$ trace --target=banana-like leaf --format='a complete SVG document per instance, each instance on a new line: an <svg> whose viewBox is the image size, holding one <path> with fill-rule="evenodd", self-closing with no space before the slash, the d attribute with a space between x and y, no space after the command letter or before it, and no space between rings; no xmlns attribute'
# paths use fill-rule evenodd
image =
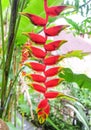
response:
<svg viewBox="0 0 91 130"><path fill-rule="evenodd" d="M71 69L67 68L63 68L62 72L59 73L59 77L64 78L67 82L71 83L69 82L74 82L78 84L79 87L87 88L87 89L91 90L91 78L88 77L84 74L77 74L73 73Z"/></svg>
<svg viewBox="0 0 91 130"><path fill-rule="evenodd" d="M89 127L87 120L87 118L84 112L80 106L78 107L77 105L78 109L77 110L76 106L74 107L73 105L67 104L65 106L70 108L75 112L77 117L79 121L81 121L84 126L85 126L86 130L90 130Z"/></svg>
<svg viewBox="0 0 91 130"><path fill-rule="evenodd" d="M85 110L84 106L80 103L79 102L75 102L74 104L75 108L77 108L81 114L88 125L89 125L88 122L88 120L84 111Z"/></svg>

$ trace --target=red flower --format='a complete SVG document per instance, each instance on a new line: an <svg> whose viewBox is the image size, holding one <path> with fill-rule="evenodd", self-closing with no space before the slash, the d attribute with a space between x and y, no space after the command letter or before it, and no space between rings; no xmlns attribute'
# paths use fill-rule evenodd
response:
<svg viewBox="0 0 91 130"><path fill-rule="evenodd" d="M35 62L29 62L25 63L25 65L33 69L33 70L41 72L44 71L46 66L43 64Z"/></svg>
<svg viewBox="0 0 91 130"><path fill-rule="evenodd" d="M54 78L56 79L52 79L50 80L45 82L45 86L48 88L53 87L55 87L65 79L62 78Z"/></svg>
<svg viewBox="0 0 91 130"><path fill-rule="evenodd" d="M46 41L45 37L42 36L38 34L32 33L23 33L23 34L28 36L31 40L37 44L44 44Z"/></svg>
<svg viewBox="0 0 91 130"><path fill-rule="evenodd" d="M28 61L29 54L28 49L27 51L26 46L30 46L32 44L29 42L27 42L23 45L22 50L22 63L26 61L27 59Z"/></svg>
<svg viewBox="0 0 91 130"><path fill-rule="evenodd" d="M24 15L29 18L34 25L41 26L45 26L46 24L46 20L43 18L33 14L27 13L22 13L24 12L20 13L20 14Z"/></svg>
<svg viewBox="0 0 91 130"><path fill-rule="evenodd" d="M52 68L51 68L47 70L44 72L47 78L48 77L53 76L57 74L58 72L62 70L62 67L54 67Z"/></svg>
<svg viewBox="0 0 91 130"><path fill-rule="evenodd" d="M60 96L60 94L60 92L46 92L45 95L46 98L56 98ZM63 94L61 94L61 95L65 95Z"/></svg>
<svg viewBox="0 0 91 130"><path fill-rule="evenodd" d="M46 90L47 89L43 87L43 86L36 83L31 83L33 84L27 84L37 91L43 93L45 93Z"/></svg>
<svg viewBox="0 0 91 130"><path fill-rule="evenodd" d="M54 26L47 29L45 29L45 34L49 36L55 36L59 34L59 32L68 27L68 25L57 25L59 26Z"/></svg>
<svg viewBox="0 0 91 130"><path fill-rule="evenodd" d="M29 54L28 50L26 50L25 47L22 51L22 63L24 63L27 59L28 61Z"/></svg>
<svg viewBox="0 0 91 130"><path fill-rule="evenodd" d="M53 41L47 44L48 38L50 36L55 36L59 34L60 32L61 31L67 27L69 26L65 25L59 25L47 28L48 17L51 16L51 17L58 16L63 10L67 8L67 6L56 6L48 7L48 0L44 0L44 3L45 19L39 16L33 14L27 13L20 13L22 14L29 18L32 23L37 26L42 26L43 28L43 32L45 36L43 36L39 34L33 33L35 32L23 33L26 35L30 38L30 40L32 43L25 44L25 49L28 49L28 54L29 54L35 58L33 60L37 60L35 62L31 61L32 59L28 59L32 62L26 62L25 65L35 70L32 75L31 73L29 74L23 73L23 75L31 79L32 79L32 83L28 84L31 87L35 90L43 94L41 95L46 99L41 100L40 103L39 103L36 111L38 116L39 123L42 124L45 122L47 117L48 117L50 110L50 106L48 100L54 98L60 97L61 98L72 99L71 97L64 94L60 92L57 92L49 91L50 88L55 87L65 79L61 78L55 78L51 76L54 76L59 73L58 72L62 70L62 67L52 67L47 69L47 67L52 65L56 65L56 63L66 57L64 56L66 55L52 55L51 51L57 50L62 44L66 42L65 40L61 40ZM38 48L37 45L35 47L34 44L42 45L42 48ZM39 71L37 72L35 72L35 71ZM41 74L39 73L40 71L41 73ZM31 58L30 56L29 58ZM49 51L51 52L48 52ZM52 78L49 78L50 77Z"/></svg>
<svg viewBox="0 0 91 130"><path fill-rule="evenodd" d="M52 7L47 8L47 10L46 10L48 15L52 17L58 16L61 12L67 8L67 6L56 6Z"/></svg>
<svg viewBox="0 0 91 130"><path fill-rule="evenodd" d="M26 72L24 71L22 71L22 76L26 76Z"/></svg>
<svg viewBox="0 0 91 130"><path fill-rule="evenodd" d="M46 120L47 116L48 117L50 110L50 106L48 105L44 111L40 111L36 114L38 114L38 120L40 124L43 124Z"/></svg>
<svg viewBox="0 0 91 130"><path fill-rule="evenodd" d="M59 40L57 41L56 41L49 43L44 45L46 46L44 46L47 51L53 51L57 49L59 48L57 47L61 47L59 46L66 42L68 41L64 40Z"/></svg>
<svg viewBox="0 0 91 130"><path fill-rule="evenodd" d="M44 59L44 64L47 65L52 65L56 64L59 60L65 58L62 56L57 55L59 56L50 56Z"/></svg>
<svg viewBox="0 0 91 130"><path fill-rule="evenodd" d="M39 104L37 108L38 118L40 124L43 124L48 116L50 111L50 106L47 99L43 99L45 100L42 100Z"/></svg>
<svg viewBox="0 0 91 130"><path fill-rule="evenodd" d="M46 77L43 76L38 74L26 74L25 76L33 80L33 81L40 82L45 82L46 78Z"/></svg>

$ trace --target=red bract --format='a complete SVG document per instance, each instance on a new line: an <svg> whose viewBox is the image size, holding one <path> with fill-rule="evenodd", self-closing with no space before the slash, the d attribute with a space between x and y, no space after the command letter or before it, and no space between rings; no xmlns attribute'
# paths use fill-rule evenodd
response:
<svg viewBox="0 0 91 130"><path fill-rule="evenodd" d="M50 105L48 104L46 108L45 107L44 111L46 114L46 116L48 116L50 111Z"/></svg>
<svg viewBox="0 0 91 130"><path fill-rule="evenodd" d="M37 110L37 112L40 111L44 110L48 105L48 100L47 99L43 99L43 101L42 99L38 105L36 112Z"/></svg>
<svg viewBox="0 0 91 130"><path fill-rule="evenodd" d="M55 36L59 34L59 32L68 27L67 25L57 25L59 26L54 26L47 29L45 29L45 34L49 36Z"/></svg>
<svg viewBox="0 0 91 130"><path fill-rule="evenodd" d="M45 93L46 90L47 89L43 87L43 86L36 83L31 83L33 84L28 84L28 85L37 91L43 93Z"/></svg>
<svg viewBox="0 0 91 130"><path fill-rule="evenodd" d="M57 41L56 41L49 43L44 45L46 46L44 46L47 51L53 51L57 49L59 48L57 47L59 47L64 43L68 41L64 40L59 40Z"/></svg>
<svg viewBox="0 0 91 130"><path fill-rule="evenodd" d="M44 58L46 56L46 52L39 48L31 46L31 48L33 55L37 57L38 58Z"/></svg>
<svg viewBox="0 0 91 130"><path fill-rule="evenodd" d="M47 99L43 99L39 104L36 111L37 111L38 115L38 119L40 123L40 124L44 123L44 122L48 116L50 111L50 106Z"/></svg>
<svg viewBox="0 0 91 130"><path fill-rule="evenodd" d="M41 26L45 26L46 24L46 20L43 18L33 14L27 13L23 13L23 12L20 14L24 15L29 18L34 25Z"/></svg>
<svg viewBox="0 0 91 130"><path fill-rule="evenodd" d="M54 67L52 68L51 68L47 70L44 72L47 78L48 77L53 76L57 74L58 72L62 70L62 67Z"/></svg>
<svg viewBox="0 0 91 130"><path fill-rule="evenodd" d="M40 124L43 124L48 116L48 114L47 114L43 111L41 111L37 113L38 115L38 120Z"/></svg>
<svg viewBox="0 0 91 130"><path fill-rule="evenodd" d="M44 64L47 65L52 65L56 64L59 60L63 58L63 56L58 56L60 55L56 56L50 56L44 59Z"/></svg>
<svg viewBox="0 0 91 130"><path fill-rule="evenodd" d="M38 44L44 44L46 41L45 37L42 36L38 34L32 33L22 33L28 36L32 41Z"/></svg>
<svg viewBox="0 0 91 130"><path fill-rule="evenodd" d="M43 124L48 116L50 111L50 107L48 103L48 106L43 110L38 112L38 120L40 124Z"/></svg>
<svg viewBox="0 0 91 130"><path fill-rule="evenodd" d="M49 99L53 98L56 98L60 96L60 92L46 92L45 95L46 98L51 98ZM63 95L64 95L64 94L63 93Z"/></svg>
<svg viewBox="0 0 91 130"><path fill-rule="evenodd" d="M44 71L46 66L43 64L35 62L29 62L25 63L25 65L33 69L33 70L41 72Z"/></svg>
<svg viewBox="0 0 91 130"><path fill-rule="evenodd" d="M55 87L65 79L62 78L54 78L56 79L52 79L50 80L45 82L45 86L48 88L53 87Z"/></svg>
<svg viewBox="0 0 91 130"><path fill-rule="evenodd" d="M46 51L43 51L42 49L32 46L31 46L28 48L31 54L31 51L33 55L38 58L44 58L46 55Z"/></svg>
<svg viewBox="0 0 91 130"><path fill-rule="evenodd" d="M48 39L49 36L55 36L59 34L59 32L69 26L65 25L58 25L51 27L47 28L49 16L54 17L54 16L58 16L63 10L67 8L67 6L56 6L48 7L48 0L44 0L43 3L44 3L44 7L45 19L39 16L33 14L27 13L22 13L29 18L34 25L38 26L42 26L43 28L42 32L43 36L39 34L33 33L35 32L23 33L26 35L30 38L30 43L26 44L25 47L28 51L31 57L29 57L29 60L32 62L26 62L25 65L26 65L34 70L35 70L33 74L28 74L24 73L24 75L33 80L33 83L28 84L35 90L43 94L41 95L46 99L41 100L38 106L36 111L38 116L39 123L42 124L44 123L49 114L50 110L49 99L60 97L61 98L66 98L66 99L70 98L70 97L60 92L48 92L49 89L53 87L56 87L65 79L61 78L53 77L56 76L62 69L62 67L57 67L56 64L66 56L64 55L52 55L51 51L57 50L62 44L66 42L66 40L59 40L53 41L47 44L47 43L50 38ZM38 45L35 44L41 45L40 48L36 46ZM32 60L37 60L34 62L30 60ZM41 74L37 73L40 72L41 72ZM53 64L53 68L52 66ZM32 58L34 59L31 59Z"/></svg>
<svg viewBox="0 0 91 130"><path fill-rule="evenodd" d="M67 6L55 6L47 8L47 11L46 9L48 16L49 16L53 17L58 16L61 12L67 8Z"/></svg>
<svg viewBox="0 0 91 130"><path fill-rule="evenodd" d="M27 77L33 80L33 81L40 82L45 82L46 78L46 77L43 76L38 74L26 74L26 78Z"/></svg>

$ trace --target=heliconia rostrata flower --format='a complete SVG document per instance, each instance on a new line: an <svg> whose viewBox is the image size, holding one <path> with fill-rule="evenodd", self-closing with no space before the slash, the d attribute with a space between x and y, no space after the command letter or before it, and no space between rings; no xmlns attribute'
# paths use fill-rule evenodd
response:
<svg viewBox="0 0 91 130"><path fill-rule="evenodd" d="M22 55L22 65L28 66L29 68L33 70L32 73L24 73L23 71L23 75L29 78L30 80L29 86L38 92L39 92L44 96L44 100L43 98L38 105L36 112L37 112L38 116L39 123L42 124L45 122L50 112L50 107L49 100L55 98L59 97L63 98L68 97L70 98L70 96L68 96L63 93L55 91L50 91L50 88L57 87L64 79L57 76L57 74L64 68L60 66L57 66L57 63L65 57L62 55L52 55L52 53L51 52L58 49L62 44L66 42L66 40L59 40L53 41L48 43L48 37L55 36L59 34L62 30L68 27L67 25L58 25L51 27L47 27L48 19L49 17L53 17L57 16L68 7L66 6L58 6L48 7L48 3L47 5L48 0L44 0L44 10L46 15L45 18L43 18L34 14L28 13L20 13L25 16L31 21L34 26L41 26L43 29L44 35L33 33L35 32L22 33L26 35L27 35L30 40L29 42L24 45ZM26 61L29 57L31 60L31 57L36 57L34 58L38 60L29 61Z"/></svg>

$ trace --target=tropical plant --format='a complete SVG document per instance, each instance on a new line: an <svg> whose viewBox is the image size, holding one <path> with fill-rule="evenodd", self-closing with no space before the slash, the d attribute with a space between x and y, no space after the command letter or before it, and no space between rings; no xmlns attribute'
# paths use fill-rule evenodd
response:
<svg viewBox="0 0 91 130"><path fill-rule="evenodd" d="M23 68L20 69L19 65L20 53L20 47L26 40L26 38L20 33L23 31L32 31L29 33L23 33L29 37L28 41L27 41L23 47L22 54L22 63L23 67L27 66L32 69L24 69L27 71L26 73L22 71L23 76L24 75L26 81L26 77L27 77L33 81L29 81L28 85L39 93L40 98L38 98L43 100L39 101L37 99L38 106L36 112L37 110L38 119L40 123L41 124L45 122L47 120L53 127L57 129L57 126L52 122L50 118L46 118L49 116L51 103L50 99L53 99L58 97L62 99L70 100L74 102L76 101L76 99L61 92L57 91L56 87L65 79L58 75L62 70L63 72L63 67L60 67L57 63L64 58L69 57L75 56L79 57L79 53L82 58L84 54L81 52L76 51L63 55L54 55L53 56L52 51L59 49L59 48L62 44L66 42L66 40L60 40L54 41L50 39L59 34L59 32L69 26L65 25L55 25L51 23L56 20L65 9L70 8L66 6L58 6L58 4L63 1L62 0L58 1L52 0L43 0L45 1L40 0L36 1L37 0L28 1L30 0L9 0L11 1L4 0L0 1L0 11L1 29L0 33L1 35L0 39L2 39L2 49L0 45L0 71L3 75L0 75L0 88L1 86L0 97L1 95L0 101L1 105L0 106L0 118L10 121L11 121L12 118L10 114L12 114L12 108L14 112L14 124L16 127L16 120L17 102L18 94L16 81L17 81L19 74ZM28 115L29 113L29 107L25 106L26 104L22 105L21 103L19 106L22 110L23 115L26 110ZM22 19L20 14L22 14L28 18L31 22L22 17ZM10 125L10 129L16 129L11 123L7 123ZM24 13L21 11L23 10L32 13ZM7 29L6 24L8 27L8 22L9 24L9 29ZM19 14L18 12L22 12L22 13ZM57 6L52 6L55 5ZM39 6L40 8L37 7ZM21 22L20 20L21 17ZM5 31L4 29L5 26ZM38 33L40 32L41 34Z"/></svg>
<svg viewBox="0 0 91 130"><path fill-rule="evenodd" d="M68 68L64 68L63 70L63 74L62 72L59 73L59 77L66 79L64 80L68 82L66 83L78 83L76 84L80 87L78 88L84 88L90 90L91 90L91 85L90 87L91 82L91 78L90 78L84 74L76 74L73 72L72 71L72 70ZM70 84L69 86L71 86Z"/></svg>
<svg viewBox="0 0 91 130"><path fill-rule="evenodd" d="M62 44L66 42L66 40L60 40L54 41L49 39L49 37L53 37L59 34L59 32L68 27L67 25L60 25L52 26L48 26L48 21L49 17L55 17L59 15L64 9L69 8L66 6L54 6L48 7L48 1L46 0L44 0L44 4L45 18L39 16L34 14L21 12L20 14L24 15L25 16L31 21L34 26L41 27L43 28L42 34L36 34L33 29L33 32L23 33L24 34L29 37L29 41L24 44L22 52L22 65L25 66L26 66L33 70L29 72L29 70L25 72L26 71L22 71L22 75L26 78L26 76L29 80L30 81L26 84L35 90L42 94L42 98L43 98L38 105L36 111L38 115L38 119L40 124L43 124L48 116L50 111L50 107L49 100L52 99L59 97L62 99L62 98L74 101L76 101L76 99L61 92L50 90L56 87L63 81L64 81L64 78L58 77L57 78L57 74L61 71L62 71L63 67L57 66L56 64L61 60L64 58L74 56L79 56L76 53L76 51L63 55L54 55L50 52L57 50ZM81 52L80 52L81 54L83 53Z"/></svg>

